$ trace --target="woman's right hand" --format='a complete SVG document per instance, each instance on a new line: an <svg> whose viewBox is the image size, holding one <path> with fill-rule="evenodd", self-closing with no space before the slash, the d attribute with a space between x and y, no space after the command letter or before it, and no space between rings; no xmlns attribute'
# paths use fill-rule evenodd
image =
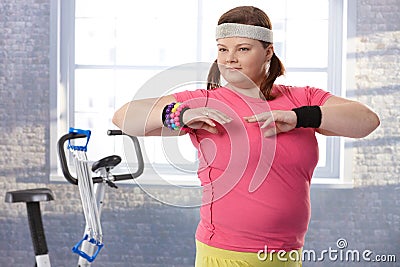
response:
<svg viewBox="0 0 400 267"><path fill-rule="evenodd" d="M182 120L187 127L194 129L202 129L207 131L211 133L218 133L215 122L221 124L225 124L230 122L233 120L229 116L222 112L212 108L204 107L199 108L193 108L186 110L183 114Z"/></svg>

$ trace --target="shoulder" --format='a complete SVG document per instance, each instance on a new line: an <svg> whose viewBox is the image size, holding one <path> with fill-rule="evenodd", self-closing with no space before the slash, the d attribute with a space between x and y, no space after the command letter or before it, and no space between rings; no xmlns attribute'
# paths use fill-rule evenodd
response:
<svg viewBox="0 0 400 267"><path fill-rule="evenodd" d="M298 94L303 94L307 92L311 87L307 86L297 86L278 84L274 84L274 92L278 94L279 97L279 95Z"/></svg>
<svg viewBox="0 0 400 267"><path fill-rule="evenodd" d="M275 98L275 99L286 98L287 98L294 101L294 102L298 102L296 100L300 101L304 99L306 95L307 87L292 86L288 85L278 84L274 84L273 90L273 94Z"/></svg>
<svg viewBox="0 0 400 267"><path fill-rule="evenodd" d="M196 90L187 90L175 93L173 95L178 102L183 102L189 100L198 98L207 97L207 90L203 89L198 89Z"/></svg>
<svg viewBox="0 0 400 267"><path fill-rule="evenodd" d="M203 107L208 105L209 99L213 99L224 100L225 93L223 92L223 88L215 88L217 89L209 90L204 89L188 90L184 91L175 93L173 95L177 102L185 102L191 106L192 107Z"/></svg>
<svg viewBox="0 0 400 267"><path fill-rule="evenodd" d="M226 96L225 88L222 87L211 90L201 89L192 90L188 90L180 92L174 93L173 95L177 101L182 102L193 99L200 98L220 98Z"/></svg>
<svg viewBox="0 0 400 267"><path fill-rule="evenodd" d="M310 86L300 86L278 85L274 85L274 91L276 95L276 98L283 97L289 98L291 101L297 105L320 105L326 101L332 94L322 89Z"/></svg>

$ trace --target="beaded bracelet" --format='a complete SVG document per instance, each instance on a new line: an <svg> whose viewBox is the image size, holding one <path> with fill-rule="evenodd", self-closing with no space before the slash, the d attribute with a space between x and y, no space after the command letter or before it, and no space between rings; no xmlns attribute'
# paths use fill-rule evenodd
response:
<svg viewBox="0 0 400 267"><path fill-rule="evenodd" d="M178 102L176 103L174 102L164 107L162 115L163 120L163 124L167 127L172 130L179 130L182 128L186 127L183 122L183 114L186 110L190 109L188 106L182 103Z"/></svg>

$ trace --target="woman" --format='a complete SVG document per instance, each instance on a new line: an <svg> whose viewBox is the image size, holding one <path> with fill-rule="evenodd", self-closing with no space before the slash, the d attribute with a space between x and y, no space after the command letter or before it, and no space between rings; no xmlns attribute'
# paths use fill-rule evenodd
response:
<svg viewBox="0 0 400 267"><path fill-rule="evenodd" d="M218 55L209 72L207 90L186 91L154 99L137 100L127 103L114 114L113 122L125 132L137 136L189 134L192 142L199 151L199 166L198 175L203 187L202 205L200 210L201 218L196 234L196 266L301 266L301 251L310 218L310 184L312 175L318 161L318 146L315 133L332 136L343 136L355 138L365 137L379 126L379 117L363 104L338 97L320 89L309 87L293 87L274 84L276 78L284 73L284 67L274 52L271 22L263 11L255 7L243 6L228 11L219 18L216 34ZM222 87L220 81L221 76L228 82Z"/></svg>

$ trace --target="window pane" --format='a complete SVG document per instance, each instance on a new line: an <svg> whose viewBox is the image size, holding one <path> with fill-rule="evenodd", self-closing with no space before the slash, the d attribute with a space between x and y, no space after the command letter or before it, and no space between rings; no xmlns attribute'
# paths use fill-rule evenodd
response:
<svg viewBox="0 0 400 267"><path fill-rule="evenodd" d="M76 13L76 64L96 65L100 64L117 65L142 65L151 66L164 65L168 66L196 61L197 37L197 1L181 1L177 0L165 1L154 0L150 1L100 1L98 6L96 1L77 0ZM106 12L109 7L109 13Z"/></svg>
<svg viewBox="0 0 400 267"><path fill-rule="evenodd" d="M286 67L298 67L302 68L313 67L328 67L328 20L302 20L288 20L286 31L287 36L286 43Z"/></svg>
<svg viewBox="0 0 400 267"><path fill-rule="evenodd" d="M111 1L115 4L110 4L110 0L75 0L75 17L78 18L91 18L95 17L100 18L113 18L115 13L115 7L122 1L118 0L115 0ZM130 1L133 2L135 1Z"/></svg>
<svg viewBox="0 0 400 267"><path fill-rule="evenodd" d="M162 65L170 66L196 60L197 18L197 1L180 1L176 0L166 1L151 0L149 1L135 1L135 7L129 10L129 16L121 15L117 18L116 33L116 65L149 65L153 66ZM119 14L123 13L122 8Z"/></svg>
<svg viewBox="0 0 400 267"><path fill-rule="evenodd" d="M324 72L287 72L285 76L282 76L277 79L277 83L285 84L289 85L298 86L310 86L319 88L325 90L327 90L327 74Z"/></svg>
<svg viewBox="0 0 400 267"><path fill-rule="evenodd" d="M182 169L188 171L187 165L192 165L196 163L196 151L193 146L190 140L189 136L182 136L178 137L147 137L143 139L146 153L152 163L161 163L169 165L173 165L175 168ZM192 167L189 171L196 171Z"/></svg>
<svg viewBox="0 0 400 267"><path fill-rule="evenodd" d="M196 59L196 26L193 20L183 23L179 21L171 19L167 19L164 23L157 18L147 18L146 20L130 19L118 19L116 33L117 33L116 44L116 65L123 65L164 66L172 66L189 62L194 62ZM146 24L146 27L135 27L135 25L142 23ZM162 22L162 27L159 26Z"/></svg>
<svg viewBox="0 0 400 267"><path fill-rule="evenodd" d="M113 70L85 69L77 69L75 72L75 112L110 112L106 116L110 117L114 108L114 97L115 93L114 86L115 75Z"/></svg>
<svg viewBox="0 0 400 267"><path fill-rule="evenodd" d="M309 19L316 20L327 20L329 16L329 0L304 0L300 1L296 0L287 0L287 19L292 19L311 20ZM305 31L309 28L304 28Z"/></svg>
<svg viewBox="0 0 400 267"><path fill-rule="evenodd" d="M92 130L92 134L90 144L90 149L88 149L88 155L90 160L97 160L112 153L113 153L113 142L106 134L107 130L113 125L111 121L112 115L115 109L114 102L114 72L111 70L97 70L77 69L75 72L75 113L74 115L75 127L79 128Z"/></svg>
<svg viewBox="0 0 400 267"><path fill-rule="evenodd" d="M150 69L122 69L115 71L116 76L116 80L115 87L116 85L115 98L115 106L116 108L121 106L127 102L136 99L136 93L142 88L144 84L162 70Z"/></svg>
<svg viewBox="0 0 400 267"><path fill-rule="evenodd" d="M96 19L90 18L80 18L75 21L75 64L100 65L112 65L115 61L115 48L114 25L115 23L113 19L97 18Z"/></svg>

